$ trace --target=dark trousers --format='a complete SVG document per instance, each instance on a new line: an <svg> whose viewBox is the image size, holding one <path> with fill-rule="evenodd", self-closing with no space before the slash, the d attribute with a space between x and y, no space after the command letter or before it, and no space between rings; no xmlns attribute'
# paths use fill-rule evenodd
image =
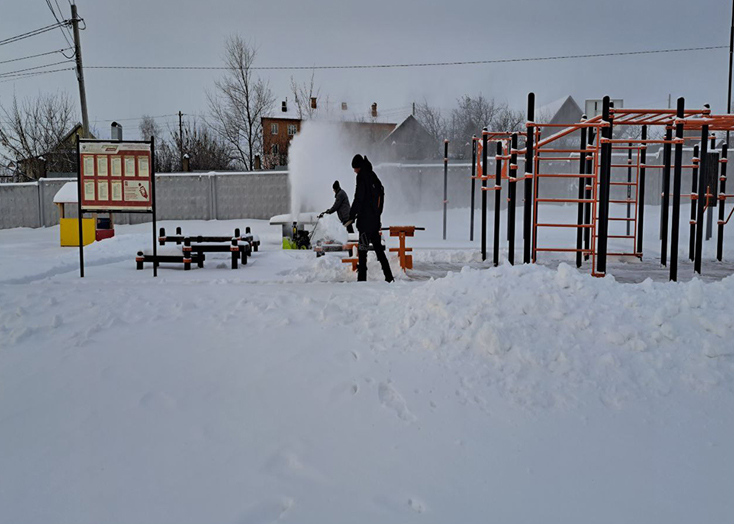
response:
<svg viewBox="0 0 734 524"><path fill-rule="evenodd" d="M390 282L394 280L392 272L381 241L379 230L372 230L368 231L360 231L359 236L358 259L358 281L366 281L367 277L367 256L369 245L372 244L376 255L381 265L386 281Z"/></svg>
<svg viewBox="0 0 734 524"><path fill-rule="evenodd" d="M354 233L354 229L352 224L350 224L346 226L348 233L352 234Z"/></svg>

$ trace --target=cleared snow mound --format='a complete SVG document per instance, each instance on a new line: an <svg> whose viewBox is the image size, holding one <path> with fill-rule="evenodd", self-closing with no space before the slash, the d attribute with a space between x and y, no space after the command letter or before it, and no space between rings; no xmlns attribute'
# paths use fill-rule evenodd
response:
<svg viewBox="0 0 734 524"><path fill-rule="evenodd" d="M355 329L364 333L376 351L426 350L448 361L469 353L485 357L486 366L463 380L468 384L480 381L497 393L527 407L565 406L582 400L591 392L607 405L616 408L633 399L650 396L667 396L681 388L705 393L720 387L732 392L734 381L734 317L729 306L734 287L734 276L709 285L701 282L655 284L648 280L639 285L619 284L611 277L597 280L562 263L556 271L538 266L503 266L490 270L465 269L398 294L391 288L375 297L374 307L358 306L346 297L337 297L322 311L322 320L342 324L356 323Z"/></svg>

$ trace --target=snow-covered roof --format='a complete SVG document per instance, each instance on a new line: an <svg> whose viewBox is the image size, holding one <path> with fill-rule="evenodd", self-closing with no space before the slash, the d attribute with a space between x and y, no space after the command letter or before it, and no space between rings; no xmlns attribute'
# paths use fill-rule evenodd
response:
<svg viewBox="0 0 734 524"><path fill-rule="evenodd" d="M333 122L357 122L391 124L395 125L397 120L403 120L393 109L382 113L378 105L377 117L372 117L371 106L364 107L360 106L359 107L348 104L346 110L342 109L342 104L319 100L316 111L314 109L312 115L310 110L305 110L301 113L295 103L289 100L287 103L287 111L283 112L280 102L273 111L265 115L264 118L279 119L304 120L317 120Z"/></svg>
<svg viewBox="0 0 734 524"><path fill-rule="evenodd" d="M53 203L58 204L69 204L78 202L78 194L77 185L76 181L72 182L68 182L62 186L60 190L54 195Z"/></svg>

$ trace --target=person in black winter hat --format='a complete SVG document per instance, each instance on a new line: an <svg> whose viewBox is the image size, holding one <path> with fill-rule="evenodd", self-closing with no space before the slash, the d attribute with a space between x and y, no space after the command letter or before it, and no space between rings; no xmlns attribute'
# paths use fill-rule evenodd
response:
<svg viewBox="0 0 734 524"><path fill-rule="evenodd" d="M384 204L384 188L379 179L373 170L372 165L367 158L357 154L352 161L352 166L356 174L356 189L349 217L349 222L356 220L356 225L359 232L358 263L358 281L366 281L367 273L367 252L371 243L380 262L386 282L392 282L394 278L382 244L380 233L381 223L381 215Z"/></svg>
<svg viewBox="0 0 734 524"><path fill-rule="evenodd" d="M340 186L339 181L335 181L332 187L335 194L335 201L332 207L323 212L319 216L320 219L325 214L331 214L336 212L339 219L346 227L348 233L355 233L352 225L346 223L349 221L350 209L350 203L347 194Z"/></svg>

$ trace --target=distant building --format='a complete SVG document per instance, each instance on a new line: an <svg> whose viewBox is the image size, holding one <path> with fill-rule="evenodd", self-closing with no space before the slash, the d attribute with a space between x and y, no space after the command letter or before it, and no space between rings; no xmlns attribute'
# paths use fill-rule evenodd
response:
<svg viewBox="0 0 734 524"><path fill-rule="evenodd" d="M382 141L381 156L383 161L395 162L424 160L438 157L440 152L440 144L414 116L410 115L400 124Z"/></svg>
<svg viewBox="0 0 734 524"><path fill-rule="evenodd" d="M319 105L316 98L312 98L308 108L300 109L294 104L286 100L281 103L280 110L262 118L263 134L263 167L268 168L287 165L290 142L296 134L300 132L303 122L307 120L314 120L342 124L361 144L380 144L398 125L388 117L381 115L375 102L367 111L353 111L347 103L341 103L337 108L326 104Z"/></svg>
<svg viewBox="0 0 734 524"><path fill-rule="evenodd" d="M18 162L18 170L25 178L33 180L46 177L75 177L77 173L77 165L78 161L76 151L77 140L82 137L83 131L82 123L78 123L61 139L57 145L37 157L24 159ZM90 132L89 137L93 139L94 137Z"/></svg>
<svg viewBox="0 0 734 524"><path fill-rule="evenodd" d="M571 124L578 123L583 115L583 111L572 96L567 96L540 107L537 112L540 121L544 123L557 124Z"/></svg>

